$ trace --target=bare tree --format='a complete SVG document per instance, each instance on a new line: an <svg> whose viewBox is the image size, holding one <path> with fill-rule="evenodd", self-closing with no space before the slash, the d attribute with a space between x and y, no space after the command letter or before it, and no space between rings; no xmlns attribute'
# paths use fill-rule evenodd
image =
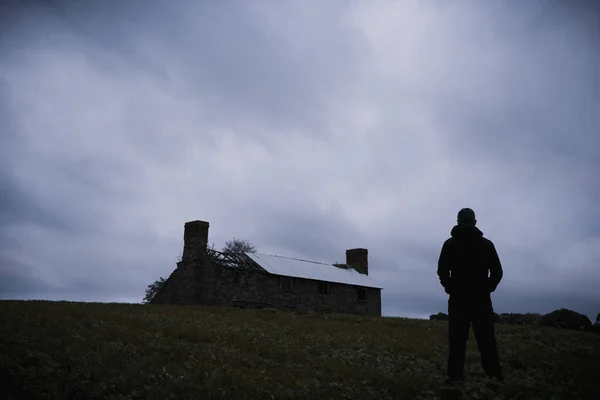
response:
<svg viewBox="0 0 600 400"><path fill-rule="evenodd" d="M249 241L235 238L233 240L227 241L221 251L224 253L237 254L249 252L247 253L256 253L256 249L254 245Z"/></svg>

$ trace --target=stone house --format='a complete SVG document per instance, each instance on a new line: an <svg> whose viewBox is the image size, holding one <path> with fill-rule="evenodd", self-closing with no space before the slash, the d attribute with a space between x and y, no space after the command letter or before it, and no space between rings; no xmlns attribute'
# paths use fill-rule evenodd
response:
<svg viewBox="0 0 600 400"><path fill-rule="evenodd" d="M271 255L248 253L237 255L223 253L208 248L208 238L209 222L192 221L185 224L183 257L150 304L166 304L232 306L242 308L272 308L305 311L349 313L381 316L381 286L368 276L368 249L351 249L346 251L346 264L327 264Z"/></svg>

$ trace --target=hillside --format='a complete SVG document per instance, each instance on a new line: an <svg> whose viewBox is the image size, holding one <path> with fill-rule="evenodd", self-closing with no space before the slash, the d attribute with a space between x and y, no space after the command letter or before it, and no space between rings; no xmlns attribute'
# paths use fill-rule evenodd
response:
<svg viewBox="0 0 600 400"><path fill-rule="evenodd" d="M441 321L365 317L349 315L326 315L223 308L31 301L0 301L0 391L17 399L327 399L439 399L442 392L446 358L446 323ZM497 326L499 349L506 376L505 384L499 385L484 379L472 333L469 341L467 370L468 381L462 390L472 398L487 398L512 399L600 399L600 335L543 327Z"/></svg>

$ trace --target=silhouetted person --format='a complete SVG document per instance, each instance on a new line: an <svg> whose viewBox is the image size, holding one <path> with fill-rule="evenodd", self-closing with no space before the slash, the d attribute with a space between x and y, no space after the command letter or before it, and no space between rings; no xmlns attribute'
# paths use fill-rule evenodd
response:
<svg viewBox="0 0 600 400"><path fill-rule="evenodd" d="M449 297L448 308L449 319L448 334L449 345L448 378L453 381L464 380L464 368L466 348L471 322L480 353L483 368L488 377L503 380L494 331L494 317L491 296L503 277L502 267L494 243L483 237L483 233L476 227L475 212L467 207L459 211L456 224L451 231L451 236L443 245L439 259L437 272L441 283Z"/></svg>

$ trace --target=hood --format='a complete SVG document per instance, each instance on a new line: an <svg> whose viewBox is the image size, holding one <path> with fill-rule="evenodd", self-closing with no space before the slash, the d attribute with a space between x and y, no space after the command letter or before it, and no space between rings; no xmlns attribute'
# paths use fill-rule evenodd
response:
<svg viewBox="0 0 600 400"><path fill-rule="evenodd" d="M475 226L466 224L458 224L452 228L451 233L451 237L479 237L483 236L483 232Z"/></svg>

